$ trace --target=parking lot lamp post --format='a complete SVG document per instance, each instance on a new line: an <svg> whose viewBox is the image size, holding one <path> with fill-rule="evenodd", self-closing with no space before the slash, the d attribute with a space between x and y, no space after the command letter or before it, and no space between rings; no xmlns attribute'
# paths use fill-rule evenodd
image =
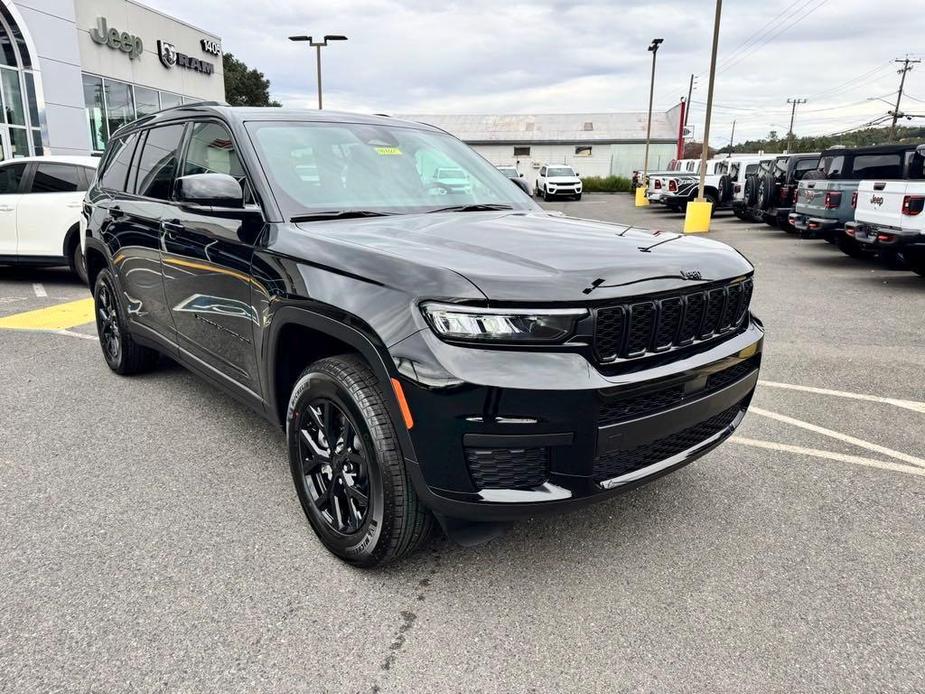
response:
<svg viewBox="0 0 925 694"><path fill-rule="evenodd" d="M328 45L328 41L345 41L348 37L341 35L325 35L323 41L317 42L313 41L311 36L301 35L296 36L290 36L289 40L297 42L308 42L310 46L316 48L317 68L317 83L318 109L322 111L322 88L321 65L321 48Z"/></svg>
<svg viewBox="0 0 925 694"><path fill-rule="evenodd" d="M656 57L659 46L664 40L661 38L654 38L647 50L652 53L652 63L650 83L650 91L648 108L647 129L644 157L644 162L641 181L643 190L641 195L637 188L635 201L637 206L644 206L648 204L648 200L643 196L648 184L647 177L649 148L650 142L652 113L654 93L654 84L656 64Z"/></svg>
<svg viewBox="0 0 925 694"><path fill-rule="evenodd" d="M715 80L716 63L722 4L722 0L716 0L714 27L709 78L703 139L699 177L698 194L696 200L688 204L684 227L684 233L700 233L709 231L710 221L712 210L712 204L706 201L704 197L705 178L707 162L709 155L709 143L710 129Z"/></svg>

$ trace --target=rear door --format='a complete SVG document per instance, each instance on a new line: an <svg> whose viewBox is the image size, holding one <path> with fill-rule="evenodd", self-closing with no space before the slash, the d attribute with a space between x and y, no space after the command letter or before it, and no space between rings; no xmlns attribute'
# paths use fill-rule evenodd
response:
<svg viewBox="0 0 925 694"><path fill-rule="evenodd" d="M17 209L22 197L21 188L24 182L27 165L25 162L0 164L0 256L6 256L11 257L17 255L18 238L17 229Z"/></svg>
<svg viewBox="0 0 925 694"><path fill-rule="evenodd" d="M62 256L65 252L64 247L65 237L72 228L78 226L82 199L88 187L86 168L75 164L56 162L37 162L32 165L31 175L27 176L27 188L19 203L17 211L18 254L32 256Z"/></svg>

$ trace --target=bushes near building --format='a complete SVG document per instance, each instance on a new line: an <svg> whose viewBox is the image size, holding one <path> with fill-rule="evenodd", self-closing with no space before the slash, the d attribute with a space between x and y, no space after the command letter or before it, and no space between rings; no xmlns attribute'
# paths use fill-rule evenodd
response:
<svg viewBox="0 0 925 694"><path fill-rule="evenodd" d="M588 176L582 178L583 192L631 192L632 188L632 184L629 178L618 176L608 176L604 177L596 176Z"/></svg>

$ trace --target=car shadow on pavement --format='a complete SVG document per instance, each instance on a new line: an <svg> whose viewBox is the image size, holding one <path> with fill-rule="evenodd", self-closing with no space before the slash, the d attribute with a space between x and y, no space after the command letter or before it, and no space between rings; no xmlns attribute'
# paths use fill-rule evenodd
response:
<svg viewBox="0 0 925 694"><path fill-rule="evenodd" d="M59 285L63 286L74 285L80 285L80 279L66 267L56 268L35 268L12 266L0 266L0 282L42 283L49 285Z"/></svg>

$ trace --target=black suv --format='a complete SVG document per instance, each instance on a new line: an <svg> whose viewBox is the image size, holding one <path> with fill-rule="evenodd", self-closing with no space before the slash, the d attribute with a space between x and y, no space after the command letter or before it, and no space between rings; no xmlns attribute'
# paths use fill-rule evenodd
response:
<svg viewBox="0 0 925 694"><path fill-rule="evenodd" d="M663 475L704 454L729 436L742 420L757 380L764 331L749 311L753 268L738 252L716 241L548 215L470 148L437 128L383 117L197 104L174 108L141 119L115 132L85 203L87 260L103 354L112 371L129 375L154 367L162 352L286 429L294 485L311 526L328 549L356 565L371 566L406 554L423 540L435 520L460 541L483 539L506 521L608 497ZM472 185L452 190L435 180L434 171L445 166L461 169Z"/></svg>
<svg viewBox="0 0 925 694"><path fill-rule="evenodd" d="M755 204L750 214L758 221L763 221L771 226L779 227L787 231L796 232L788 220L795 203L799 182L809 173L814 171L818 168L820 157L819 153L799 153L790 155L781 155L772 162L764 163L760 166L758 175L746 181L745 196L747 200L753 200Z"/></svg>

